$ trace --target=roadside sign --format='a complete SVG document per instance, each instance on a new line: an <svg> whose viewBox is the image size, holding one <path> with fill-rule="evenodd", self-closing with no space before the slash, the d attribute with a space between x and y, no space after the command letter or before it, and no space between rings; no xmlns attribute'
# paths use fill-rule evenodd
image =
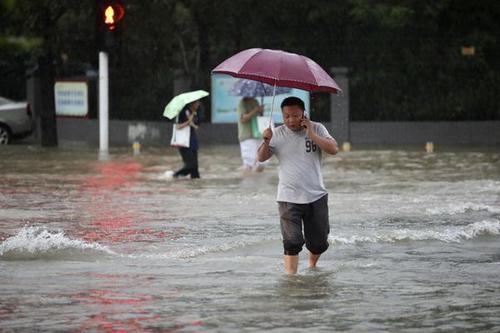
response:
<svg viewBox="0 0 500 333"><path fill-rule="evenodd" d="M86 81L56 81L54 88L56 116L62 116L85 117L88 115L88 86Z"/></svg>

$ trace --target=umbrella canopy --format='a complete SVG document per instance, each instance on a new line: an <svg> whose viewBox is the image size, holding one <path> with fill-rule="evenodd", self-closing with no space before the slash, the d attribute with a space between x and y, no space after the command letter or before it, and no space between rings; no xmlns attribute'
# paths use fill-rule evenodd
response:
<svg viewBox="0 0 500 333"><path fill-rule="evenodd" d="M242 51L226 60L213 69L212 73L228 74L235 77L259 81L275 86L296 88L313 92L324 92L337 93L342 91L334 80L316 63L312 60L304 56L279 50L254 48Z"/></svg>
<svg viewBox="0 0 500 333"><path fill-rule="evenodd" d="M233 96L256 97L273 96L273 87L265 83L251 80L241 79L236 81L229 91L229 94ZM291 88L285 87L277 87L275 93L276 95L288 93L291 91Z"/></svg>
<svg viewBox="0 0 500 333"><path fill-rule="evenodd" d="M174 97L167 105L164 110L163 115L164 116L170 119L172 119L178 115L185 105L200 99L209 95L209 93L203 90L198 90L196 91L188 92L180 94Z"/></svg>

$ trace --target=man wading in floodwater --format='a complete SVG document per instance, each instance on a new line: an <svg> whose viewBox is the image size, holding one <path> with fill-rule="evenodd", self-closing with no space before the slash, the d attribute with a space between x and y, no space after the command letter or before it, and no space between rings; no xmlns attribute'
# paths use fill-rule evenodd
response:
<svg viewBox="0 0 500 333"><path fill-rule="evenodd" d="M321 151L334 155L338 152L338 144L322 124L311 121L304 116L304 102L296 97L289 97L282 101L281 107L284 123L273 131L269 128L264 131L263 136L264 141L258 149L258 161L263 162L269 159L273 154L277 156L280 166L277 199L279 207L281 229L284 249L284 266L287 274L296 274L299 260L298 255L304 244L309 251L309 267L315 267L320 255L328 249L329 222L328 211L328 194L325 188L321 171ZM305 228L302 234L302 223Z"/></svg>

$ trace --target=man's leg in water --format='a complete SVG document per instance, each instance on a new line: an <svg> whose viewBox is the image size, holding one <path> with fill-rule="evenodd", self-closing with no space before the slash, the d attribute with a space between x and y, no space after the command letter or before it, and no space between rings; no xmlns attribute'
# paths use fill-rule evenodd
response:
<svg viewBox="0 0 500 333"><path fill-rule="evenodd" d="M309 253L309 268L315 268L316 266L316 264L319 259L321 255L317 255L312 253Z"/></svg>
<svg viewBox="0 0 500 333"><path fill-rule="evenodd" d="M328 194L318 200L308 205L310 209L307 212L304 218L304 231L307 249L309 250L309 268L314 268L316 265L322 253L326 251L329 247L328 236L330 230L329 225L328 202Z"/></svg>
<svg viewBox="0 0 500 333"><path fill-rule="evenodd" d="M297 272L299 257L298 255L301 250L304 243L304 239L302 233L302 226L303 208L308 205L278 202L280 215L280 223L283 240L284 252L284 268L286 274L296 274Z"/></svg>
<svg viewBox="0 0 500 333"><path fill-rule="evenodd" d="M297 273L299 257L298 255L284 255L284 263L285 273L291 275L295 274Z"/></svg>

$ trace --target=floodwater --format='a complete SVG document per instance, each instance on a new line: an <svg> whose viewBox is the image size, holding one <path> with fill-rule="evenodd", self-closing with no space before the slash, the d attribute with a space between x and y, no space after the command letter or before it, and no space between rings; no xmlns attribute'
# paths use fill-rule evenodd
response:
<svg viewBox="0 0 500 333"><path fill-rule="evenodd" d="M428 154L415 149L357 150L324 158L324 177L329 193L331 235L329 249L322 257L316 270L306 268L307 250L302 251L299 272L295 277L282 274L282 251L276 202L277 162L273 159L264 173L243 177L239 170L239 152L236 146L203 147L200 152L201 180L165 180L162 172L180 166L180 156L171 148L144 148L140 156L133 156L131 149L113 149L108 161L99 161L95 150L82 148L50 149L20 145L0 148L0 331L7 332L312 332L500 332L500 150L449 150Z"/></svg>

